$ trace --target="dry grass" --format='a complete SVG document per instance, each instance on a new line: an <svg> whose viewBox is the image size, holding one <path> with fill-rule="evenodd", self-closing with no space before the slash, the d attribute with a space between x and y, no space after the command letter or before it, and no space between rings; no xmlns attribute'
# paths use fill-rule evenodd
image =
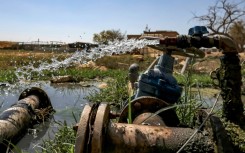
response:
<svg viewBox="0 0 245 153"><path fill-rule="evenodd" d="M0 48L7 48L11 47L16 44L16 42L4 41L0 41Z"/></svg>
<svg viewBox="0 0 245 153"><path fill-rule="evenodd" d="M13 50L0 50L0 69L6 70L7 69L13 69L16 67L20 67L26 65L27 65L32 62L33 63L34 61L37 65L41 63L41 62L50 61L51 61L52 58L55 57L59 59L64 59L70 56L71 55L70 53L56 52L43 52L31 51Z"/></svg>

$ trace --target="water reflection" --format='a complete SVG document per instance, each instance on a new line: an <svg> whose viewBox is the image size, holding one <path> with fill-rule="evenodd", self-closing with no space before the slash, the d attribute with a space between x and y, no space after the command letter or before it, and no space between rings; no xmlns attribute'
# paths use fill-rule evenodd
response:
<svg viewBox="0 0 245 153"><path fill-rule="evenodd" d="M81 103L85 103L86 101L84 98L84 96L88 95L91 91L96 90L98 90L97 85L99 84L96 82L87 82L86 85L82 84L64 83L66 84L52 84L48 82L36 82L34 83L25 83L17 84L13 86L9 87L1 87L0 90L1 97L0 98L0 102L1 106L0 111L1 112L7 108L8 108L13 104L18 101L18 98L21 92L28 88L33 87L38 87L42 89L46 92L50 99L54 108L58 109L57 110L66 108L71 107L76 107L81 105Z"/></svg>
<svg viewBox="0 0 245 153"><path fill-rule="evenodd" d="M74 83L56 84L52 84L48 82L36 82L34 83L21 83L17 84L13 87L9 86L3 87L0 88L1 95L0 100L1 107L0 112L8 108L12 105L18 101L19 96L23 90L32 87L38 87L44 90L47 94L51 101L53 107L56 111L52 118L47 122L31 129L29 129L29 134L26 134L17 145L20 148L24 151L31 152L35 152L35 150L39 148L40 144L42 143L42 139L48 139L53 137L53 131L56 131L59 126L58 123L66 121L68 125L72 125L76 123L76 119L79 120L83 107L88 101L84 98L92 91L99 90L96 86L100 84L97 82L91 82L72 84Z"/></svg>

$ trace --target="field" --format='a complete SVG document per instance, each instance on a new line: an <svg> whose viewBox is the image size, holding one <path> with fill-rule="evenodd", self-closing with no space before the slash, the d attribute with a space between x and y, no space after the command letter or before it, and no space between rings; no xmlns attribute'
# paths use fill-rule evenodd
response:
<svg viewBox="0 0 245 153"><path fill-rule="evenodd" d="M144 72L155 58L156 54L153 53L142 55L131 55L127 54L121 55L106 56L95 61L91 61L86 64L77 63L65 68L60 68L54 71L44 71L41 77L37 74L33 73L32 76L31 81L40 80L50 80L54 76L71 75L80 81L88 79L94 79L111 78L107 83L107 88L102 89L101 92L90 96L88 99L93 102L108 101L113 106L120 108L120 103L128 98L127 85L128 81L127 79L128 67L134 63L138 63L140 67L140 72ZM19 80L15 75L17 68L24 66L33 65L36 67L45 62L52 64L54 58L61 61L72 56L72 53L58 52L46 52L9 50L0 50L0 82L8 82L13 84ZM203 86L199 87L209 87L213 88L212 81L209 76L209 73L219 67L220 63L219 59L222 54L217 52L209 54L208 53L204 59L195 59L194 63L185 71L187 72L191 72L191 76L180 75L179 73L185 60L183 57L175 56L176 62L174 66L174 75L177 79L179 84L188 90L197 82ZM46 141L43 147L46 148L46 152L54 152L62 149L62 152L72 152L74 148L75 135L72 135L73 132L71 127L66 124L61 126L59 132L60 132L54 140ZM189 96L185 102L191 103L191 107L186 107L178 110L182 116L182 122L189 125L193 120L193 111L198 108L196 101L196 97L193 98L191 92L184 96ZM59 140L66 141L70 144L70 147L64 147L62 142ZM239 55L242 62L244 60L244 54L242 53ZM191 77L190 82L186 83L187 77Z"/></svg>
<svg viewBox="0 0 245 153"><path fill-rule="evenodd" d="M0 41L0 49L9 48L16 44L16 42L6 41Z"/></svg>

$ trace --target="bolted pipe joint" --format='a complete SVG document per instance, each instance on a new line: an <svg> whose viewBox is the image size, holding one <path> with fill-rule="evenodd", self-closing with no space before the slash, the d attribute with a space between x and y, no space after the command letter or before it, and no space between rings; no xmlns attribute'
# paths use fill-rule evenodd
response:
<svg viewBox="0 0 245 153"><path fill-rule="evenodd" d="M154 126L131 124L110 122L110 109L108 104L102 103L98 104L86 105L81 115L80 122L78 123L78 127L76 137L75 149L75 153L100 153L104 152L109 153L125 153L123 152L132 153L139 153L159 152L174 153L180 149L181 147L195 131L195 129L184 127L169 127L164 125L162 126ZM188 143L182 151L185 152L196 152L201 153L214 152L215 144L213 140L212 132L208 133L204 130L197 133L195 137Z"/></svg>

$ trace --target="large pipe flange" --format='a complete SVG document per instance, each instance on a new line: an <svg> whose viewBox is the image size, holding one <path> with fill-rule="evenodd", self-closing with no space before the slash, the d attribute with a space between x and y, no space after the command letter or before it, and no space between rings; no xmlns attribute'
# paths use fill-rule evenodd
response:
<svg viewBox="0 0 245 153"><path fill-rule="evenodd" d="M102 102L98 108L94 124L93 134L92 138L91 149L91 153L102 153L103 149L103 134L104 136L106 132L106 128L109 122L109 114L110 110L108 104L103 104Z"/></svg>
<svg viewBox="0 0 245 153"><path fill-rule="evenodd" d="M77 135L76 136L75 149L75 153L101 153L103 150L103 142L104 138L103 135L105 134L107 126L109 122L109 115L110 109L108 104L102 103L96 103L98 104L94 104L91 106L87 104L84 108L84 109L81 115L80 121L78 125Z"/></svg>
<svg viewBox="0 0 245 153"><path fill-rule="evenodd" d="M92 109L90 105L85 105L85 106L81 115L80 120L78 124L77 134L76 134L75 151L77 153L84 153L85 151L85 145L88 137L89 125L89 120L91 113Z"/></svg>

